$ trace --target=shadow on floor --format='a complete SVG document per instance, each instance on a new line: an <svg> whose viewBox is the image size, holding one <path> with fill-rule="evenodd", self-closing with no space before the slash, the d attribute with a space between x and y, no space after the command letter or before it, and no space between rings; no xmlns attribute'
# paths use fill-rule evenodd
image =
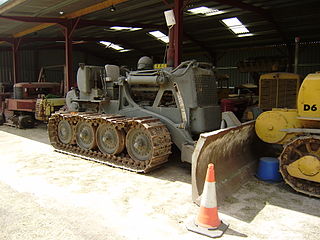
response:
<svg viewBox="0 0 320 240"><path fill-rule="evenodd" d="M147 174L148 176L156 178L174 182L177 181L187 183L191 185L191 164L187 163L182 163L180 160L180 155L178 156L171 156L169 157L169 161L162 166L158 169L151 172Z"/></svg>
<svg viewBox="0 0 320 240"><path fill-rule="evenodd" d="M245 234L232 229L232 227L231 229L230 227L226 230L225 235L230 235L240 237L246 238L249 236Z"/></svg>
<svg viewBox="0 0 320 240"><path fill-rule="evenodd" d="M261 181L253 177L248 183L244 185L241 189L230 197L226 198L220 205L219 210L223 213L249 223L253 220L266 205L272 205L298 212L304 213L310 215L320 217L320 203L319 199L301 194L296 192L288 185L283 182L279 183L269 183Z"/></svg>
<svg viewBox="0 0 320 240"><path fill-rule="evenodd" d="M257 215L267 204L276 206L311 215L320 217L320 203L319 199L314 198L303 195L296 192L284 183L268 183L260 181L252 177L252 179L239 190L230 197L226 198L219 206L219 211L226 214L247 222L251 222ZM191 184L191 164L180 162L180 153L177 149L173 148L173 154L170 156L169 161L159 168L146 175L147 176L174 182L178 181ZM0 126L0 131L9 133L46 144L50 144L45 124L39 124L36 128L30 129L21 129L5 126ZM191 201L191 199L186 199L186 201Z"/></svg>
<svg viewBox="0 0 320 240"><path fill-rule="evenodd" d="M47 125L43 123L41 123L34 128L24 129L20 129L15 127L7 126L4 125L0 126L0 131L16 135L17 136L23 137L31 140L36 141L50 145L50 144L47 131Z"/></svg>
<svg viewBox="0 0 320 240"><path fill-rule="evenodd" d="M191 164L185 163L180 162L180 153L177 148L173 148L172 151L173 152L169 158L169 161L163 165L159 168L147 174L147 176L157 178L174 182L174 181L178 181L187 183L191 183ZM0 126L0 131L16 135L17 136L22 137L42 143L50 145L48 137L47 129L47 125L42 123L34 128L30 129L19 129L14 127L6 126ZM80 158L78 159L85 160Z"/></svg>

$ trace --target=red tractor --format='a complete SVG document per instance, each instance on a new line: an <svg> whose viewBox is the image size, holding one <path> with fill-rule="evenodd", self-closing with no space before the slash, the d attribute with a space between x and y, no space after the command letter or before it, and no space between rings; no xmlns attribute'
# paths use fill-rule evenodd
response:
<svg viewBox="0 0 320 240"><path fill-rule="evenodd" d="M35 120L34 116L35 116L36 103L37 99L49 94L58 96L61 95L61 83L45 82L22 82L14 85L13 90L13 98L7 98L4 100L2 100L2 118L4 118L5 124L22 128L33 128Z"/></svg>

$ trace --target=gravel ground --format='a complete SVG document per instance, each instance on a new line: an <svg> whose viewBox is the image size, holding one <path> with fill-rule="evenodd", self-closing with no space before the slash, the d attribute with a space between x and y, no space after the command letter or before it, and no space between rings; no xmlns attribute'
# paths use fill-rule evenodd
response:
<svg viewBox="0 0 320 240"><path fill-rule="evenodd" d="M141 240L158 239L210 239L190 232L185 229L185 221L198 213L198 207L191 202L191 181L190 168L174 160L152 173L145 175L128 172L55 152L48 142L45 125L35 129L21 130L0 125L0 240L33 240L42 239L67 240L108 239L112 240L133 239ZM222 219L230 223L230 227L221 239L296 239L315 240L319 239L320 225L320 201L294 192L284 183L273 184L261 182L253 178L236 193L219 204L219 214Z"/></svg>

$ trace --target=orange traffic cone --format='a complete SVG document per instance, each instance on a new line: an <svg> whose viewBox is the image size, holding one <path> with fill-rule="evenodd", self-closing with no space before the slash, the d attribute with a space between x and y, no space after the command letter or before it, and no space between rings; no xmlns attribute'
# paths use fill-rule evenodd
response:
<svg viewBox="0 0 320 240"><path fill-rule="evenodd" d="M203 192L201 198L200 208L199 213L196 218L188 222L186 226L188 230L205 235L211 237L221 237L227 229L229 225L223 222L219 219L218 212L216 196L215 177L214 170L214 166L211 162L208 166Z"/></svg>

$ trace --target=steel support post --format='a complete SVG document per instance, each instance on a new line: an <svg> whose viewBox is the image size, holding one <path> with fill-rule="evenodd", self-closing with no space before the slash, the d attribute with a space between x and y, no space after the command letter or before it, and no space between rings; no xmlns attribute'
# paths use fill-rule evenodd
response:
<svg viewBox="0 0 320 240"><path fill-rule="evenodd" d="M64 29L65 41L65 62L66 68L65 77L64 90L64 94L66 94L70 89L72 85L73 87L73 65L72 46L72 37L70 33L72 30L72 24L68 23L69 24L66 24Z"/></svg>
<svg viewBox="0 0 320 240"><path fill-rule="evenodd" d="M183 0L175 0L174 3L174 10L176 23L174 27L174 67L176 67L180 64L182 55L182 47L183 27Z"/></svg>
<svg viewBox="0 0 320 240"><path fill-rule="evenodd" d="M169 30L169 46L167 52L167 64L169 67L173 67L174 65L174 58L175 54L174 50L175 52L174 45L174 30L175 29L171 28Z"/></svg>
<svg viewBox="0 0 320 240"><path fill-rule="evenodd" d="M72 35L78 24L80 19L79 18L75 20L76 21L71 20L66 23L62 24L61 24L64 29L65 43L65 63L66 67L64 87L64 94L66 94L70 89L72 87L76 86L76 84L74 80L73 68L73 64L72 43Z"/></svg>
<svg viewBox="0 0 320 240"><path fill-rule="evenodd" d="M298 68L299 52L299 47L300 37L295 37L295 52L294 67L294 73L297 74L298 72Z"/></svg>
<svg viewBox="0 0 320 240"><path fill-rule="evenodd" d="M19 47L21 40L20 38L16 38L18 39L13 39L12 44L12 55L13 65L12 72L13 80L13 84L15 84L19 82Z"/></svg>

